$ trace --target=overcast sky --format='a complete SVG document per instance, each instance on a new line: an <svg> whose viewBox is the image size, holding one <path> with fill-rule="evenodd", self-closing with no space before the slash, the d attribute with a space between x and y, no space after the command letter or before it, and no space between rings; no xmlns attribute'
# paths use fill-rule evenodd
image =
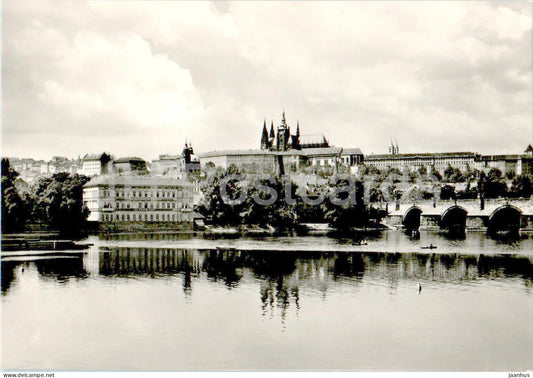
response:
<svg viewBox="0 0 533 378"><path fill-rule="evenodd" d="M139 156L151 161L160 154L180 153L186 137L191 140L196 152L238 148L258 148L263 120L279 124L283 108L290 126L299 120L302 134L324 133L332 145L361 148L364 153L386 153L390 138L397 139L401 152L473 151L483 153L521 153L532 139L532 4L524 2L304 2L268 1L234 2L107 2L6 0L2 2L2 155L50 159L54 155L70 157L104 151L120 156Z"/></svg>

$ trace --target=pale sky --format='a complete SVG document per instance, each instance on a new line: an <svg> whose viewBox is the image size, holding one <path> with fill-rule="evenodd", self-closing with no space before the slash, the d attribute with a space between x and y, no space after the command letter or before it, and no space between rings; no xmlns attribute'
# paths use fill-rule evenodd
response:
<svg viewBox="0 0 533 378"><path fill-rule="evenodd" d="M50 159L53 155L70 157L105 151L120 156L138 156L151 160L162 154L180 153L186 137L191 140L196 152L213 150L258 148L264 119L279 124L283 108L289 124L295 127L299 119L302 134L324 133L334 146L359 147L366 153L386 153L390 138L397 139L401 152L473 151L483 153L521 153L532 139L532 3L520 2L333 2L243 1L235 2L51 1L3 0L2 5L2 155Z"/></svg>

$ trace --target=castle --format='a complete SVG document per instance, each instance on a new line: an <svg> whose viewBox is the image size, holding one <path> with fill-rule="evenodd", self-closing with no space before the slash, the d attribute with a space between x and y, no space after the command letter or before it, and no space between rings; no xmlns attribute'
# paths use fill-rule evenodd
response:
<svg viewBox="0 0 533 378"><path fill-rule="evenodd" d="M311 135L301 136L299 121L297 123L296 130L296 134L292 136L290 127L287 123L285 113L283 110L281 123L277 128L277 133L275 133L273 121L272 123L271 121L270 132L267 132L266 119L264 122L261 138L260 146L261 150L275 151L299 150L309 148L328 148L329 144L324 135Z"/></svg>
<svg viewBox="0 0 533 378"><path fill-rule="evenodd" d="M355 166L363 162L363 155L360 149L354 148L332 147L323 134L309 135L300 135L300 126L298 121L295 134L291 134L291 128L287 123L285 112L283 111L281 123L275 130L273 121L270 126L270 132L268 132L266 120L264 120L260 143L260 149L215 151L198 154L203 164L208 164L226 169L232 165L251 172L287 172L291 170L297 170L302 166L327 166L332 167L339 163L349 167ZM283 169L279 168L281 160L283 164Z"/></svg>

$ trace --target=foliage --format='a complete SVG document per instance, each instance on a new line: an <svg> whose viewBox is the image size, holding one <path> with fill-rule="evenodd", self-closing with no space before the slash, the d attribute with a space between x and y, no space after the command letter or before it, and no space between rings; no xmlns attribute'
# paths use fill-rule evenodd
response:
<svg viewBox="0 0 533 378"><path fill-rule="evenodd" d="M454 199L456 198L455 187L450 185L444 185L441 187L440 194L440 199L443 200L447 200Z"/></svg>
<svg viewBox="0 0 533 378"><path fill-rule="evenodd" d="M18 192L15 186L15 181L20 174L13 169L11 167L8 159L2 159L1 166L2 205L1 211L2 221L2 233L23 230L25 221L27 218L27 206L23 199Z"/></svg>
<svg viewBox="0 0 533 378"><path fill-rule="evenodd" d="M444 178L446 182L454 183L463 182L467 179L465 177L459 168L454 168L450 165L448 165L444 172Z"/></svg>
<svg viewBox="0 0 533 378"><path fill-rule="evenodd" d="M20 196L15 187L14 183L18 175L9 165L8 160L2 159L2 232L23 231L25 223L32 222L42 222L52 229L58 230L64 234L72 234L77 233L84 228L89 211L83 203L83 185L90 179L85 176L76 175L72 176L67 173L59 173L47 178L41 178L31 193Z"/></svg>
<svg viewBox="0 0 533 378"><path fill-rule="evenodd" d="M512 197L519 197L526 198L530 197L533 193L533 185L531 180L529 176L523 175L519 175L514 178L511 186L509 195Z"/></svg>
<svg viewBox="0 0 533 378"><path fill-rule="evenodd" d="M203 198L197 209L200 213L210 220L215 224L237 225L241 223L241 219L239 215L242 205L236 205L226 204L222 198L221 187L225 182L226 174L218 170L214 175L208 177L203 189ZM236 181L228 181L226 187L227 194L230 199L236 199L240 197L242 189ZM229 167L234 172L233 168Z"/></svg>
<svg viewBox="0 0 533 378"><path fill-rule="evenodd" d="M496 168L492 168L487 175L483 172L481 172L479 177L478 184L478 189L480 193L483 197L488 198L494 198L503 197L507 196L507 185L505 181L502 176L502 172Z"/></svg>
<svg viewBox="0 0 533 378"><path fill-rule="evenodd" d="M341 180L334 185L328 188L327 198L331 200L324 201L321 206L324 214L324 218L330 225L332 227L340 231L346 231L354 227L359 227L368 225L369 221L369 213L360 197L362 186L359 187L356 185L348 191L335 192L335 188L348 187L346 182ZM350 196L356 199L355 203L348 201L343 204L336 204L330 199L335 198L337 200L345 200Z"/></svg>
<svg viewBox="0 0 533 378"><path fill-rule="evenodd" d="M410 171L408 175L409 179L409 183L416 183L416 182L419 177L419 173L415 171Z"/></svg>
<svg viewBox="0 0 533 378"><path fill-rule="evenodd" d="M384 199L383 193L382 193L381 189L377 188L371 188L369 194L369 201L372 203L378 202L382 202Z"/></svg>
<svg viewBox="0 0 533 378"><path fill-rule="evenodd" d="M435 178L439 181L442 181L442 175L436 170L434 166L432 166L430 172L430 176L431 176Z"/></svg>
<svg viewBox="0 0 533 378"><path fill-rule="evenodd" d="M84 228L89 212L88 208L83 204L83 185L89 181L88 177L81 175L72 175L63 172L55 174L51 177L47 178L41 178L38 183L33 194L33 210L32 215L35 220L44 222L52 228L68 234L76 233L80 230Z"/></svg>

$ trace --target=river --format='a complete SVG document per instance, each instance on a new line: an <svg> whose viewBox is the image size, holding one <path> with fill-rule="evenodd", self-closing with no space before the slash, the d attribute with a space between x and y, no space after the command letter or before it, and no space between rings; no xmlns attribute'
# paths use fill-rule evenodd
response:
<svg viewBox="0 0 533 378"><path fill-rule="evenodd" d="M84 241L94 244L85 254L67 256L2 257L1 334L1 364L4 369L47 369L77 371L153 370L160 371L269 370L432 371L518 371L532 368L533 340L533 235L527 234L515 239L493 239L482 233L467 233L466 237L453 239L437 233L422 232L420 240L412 240L400 231L386 231L366 237L366 242L360 246L351 239L319 236L297 237L224 237L205 239L199 237L167 234L126 234L103 237L93 236ZM420 249L429 243L439 247L433 250Z"/></svg>

